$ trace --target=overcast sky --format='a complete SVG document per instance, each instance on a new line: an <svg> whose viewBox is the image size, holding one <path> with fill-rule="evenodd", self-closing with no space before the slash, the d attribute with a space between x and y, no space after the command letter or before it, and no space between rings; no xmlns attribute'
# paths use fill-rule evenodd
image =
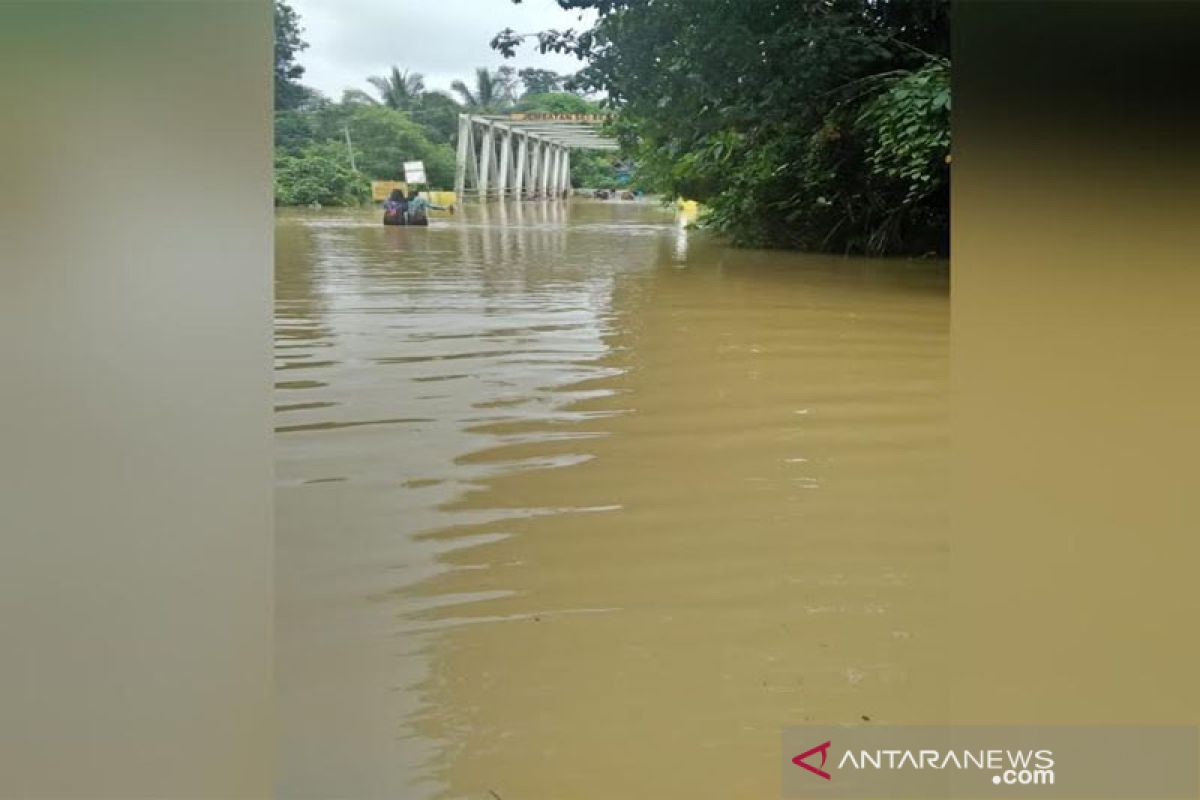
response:
<svg viewBox="0 0 1200 800"><path fill-rule="evenodd" d="M541 55L531 46L522 47L514 59L505 60L488 46L492 37L506 26L523 33L551 28L560 29L589 27L593 17L589 12L581 23L578 12L565 12L552 0L524 0L519 6L508 0L288 0L301 17L302 37L311 45L298 56L306 70L302 82L337 100L345 88L371 89L364 78L386 73L392 64L424 74L428 88L448 89L452 80L461 79L470 85L475 66L497 67L507 63L517 68L534 67L569 73L578 70L582 63L573 57L553 54Z"/></svg>

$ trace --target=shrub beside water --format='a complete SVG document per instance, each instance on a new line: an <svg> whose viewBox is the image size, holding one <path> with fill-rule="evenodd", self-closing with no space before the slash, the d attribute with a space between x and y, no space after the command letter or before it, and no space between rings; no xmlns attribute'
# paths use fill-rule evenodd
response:
<svg viewBox="0 0 1200 800"><path fill-rule="evenodd" d="M366 177L350 168L344 146L339 154L336 143L313 144L294 154L282 152L276 154L274 165L274 200L276 205L307 205L342 206L355 205L368 201L371 195L370 182Z"/></svg>

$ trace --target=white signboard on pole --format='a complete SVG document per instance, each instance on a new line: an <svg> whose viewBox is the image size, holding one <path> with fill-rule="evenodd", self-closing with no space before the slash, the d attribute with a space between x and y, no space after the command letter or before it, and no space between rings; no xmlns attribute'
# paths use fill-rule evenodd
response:
<svg viewBox="0 0 1200 800"><path fill-rule="evenodd" d="M410 186L414 184L426 184L427 182L423 161L413 161L409 162L404 162L403 166L405 175L405 180Z"/></svg>

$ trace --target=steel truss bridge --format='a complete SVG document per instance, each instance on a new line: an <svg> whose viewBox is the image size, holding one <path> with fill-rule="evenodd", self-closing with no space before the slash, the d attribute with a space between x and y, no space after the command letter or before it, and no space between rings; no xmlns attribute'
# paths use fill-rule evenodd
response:
<svg viewBox="0 0 1200 800"><path fill-rule="evenodd" d="M617 141L599 132L606 118L598 115L515 114L503 116L460 114L455 189L458 198L480 200L554 198L564 198L570 194L570 154L572 149L618 150Z"/></svg>

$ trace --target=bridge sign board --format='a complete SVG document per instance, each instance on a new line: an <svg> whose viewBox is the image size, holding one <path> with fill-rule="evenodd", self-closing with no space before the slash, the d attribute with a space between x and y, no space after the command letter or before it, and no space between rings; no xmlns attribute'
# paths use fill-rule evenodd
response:
<svg viewBox="0 0 1200 800"><path fill-rule="evenodd" d="M403 164L405 179L408 184L427 184L425 169L423 161L410 161Z"/></svg>
<svg viewBox="0 0 1200 800"><path fill-rule="evenodd" d="M511 121L542 122L583 123L605 123L610 119L610 115L606 114L576 113L558 113L527 112L523 113L513 113L507 116Z"/></svg>

